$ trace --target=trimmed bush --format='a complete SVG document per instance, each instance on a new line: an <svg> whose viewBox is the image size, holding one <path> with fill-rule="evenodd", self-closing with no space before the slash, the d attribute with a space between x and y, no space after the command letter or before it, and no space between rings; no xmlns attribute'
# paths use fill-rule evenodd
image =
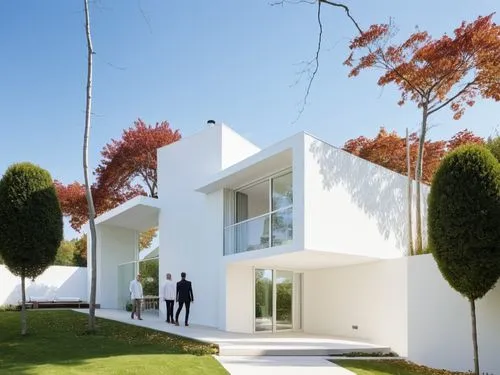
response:
<svg viewBox="0 0 500 375"><path fill-rule="evenodd" d="M484 146L462 146L445 158L435 174L429 198L428 227L430 248L444 277L454 289L469 299L482 298L496 283L500 276L500 165L489 151Z"/></svg>
<svg viewBox="0 0 500 375"><path fill-rule="evenodd" d="M428 220L429 243L433 255L443 276L453 288L469 300L471 311L475 374L479 375L479 366L476 321L475 301L481 298L493 288L500 277L500 164L484 146L470 145L461 147L447 155L442 162L434 177L429 198Z"/></svg>
<svg viewBox="0 0 500 375"><path fill-rule="evenodd" d="M10 166L0 181L0 252L5 264L12 273L21 277L22 293L22 334L26 334L25 311L25 278L33 279L40 275L49 265L53 264L63 235L63 224L62 215L52 178L46 170L30 163L21 163Z"/></svg>

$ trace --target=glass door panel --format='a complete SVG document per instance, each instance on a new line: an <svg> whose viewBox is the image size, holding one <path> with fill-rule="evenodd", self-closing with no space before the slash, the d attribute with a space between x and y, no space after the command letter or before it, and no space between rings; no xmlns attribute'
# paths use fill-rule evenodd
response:
<svg viewBox="0 0 500 375"><path fill-rule="evenodd" d="M255 332L273 332L273 271L266 269L255 269Z"/></svg>
<svg viewBox="0 0 500 375"><path fill-rule="evenodd" d="M289 330L293 330L293 295L294 273L291 271L276 271L276 325L275 327L276 331Z"/></svg>
<svg viewBox="0 0 500 375"><path fill-rule="evenodd" d="M294 330L303 330L302 324L303 306L302 300L303 301L303 273L294 273L294 285L293 292L294 296L293 305L293 312Z"/></svg>

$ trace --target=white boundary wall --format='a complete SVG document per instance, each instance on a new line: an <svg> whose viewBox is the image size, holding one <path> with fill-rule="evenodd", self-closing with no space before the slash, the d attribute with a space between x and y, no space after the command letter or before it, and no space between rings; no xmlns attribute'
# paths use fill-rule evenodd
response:
<svg viewBox="0 0 500 375"><path fill-rule="evenodd" d="M469 302L453 289L449 285L443 278L432 256L428 255L409 258L408 271L408 355L410 360L432 367L460 371L468 371L473 369L473 355L471 322ZM500 374L500 283L483 298L476 302L476 307L480 365L482 373Z"/></svg>
<svg viewBox="0 0 500 375"><path fill-rule="evenodd" d="M387 345L399 354L417 363L431 367L459 371L470 371L473 367L470 308L467 300L451 288L443 278L431 254L413 257L379 261L367 264L306 271L304 281L304 331L310 333L325 334L367 340L380 345ZM481 372L500 375L500 283L476 304Z"/></svg>
<svg viewBox="0 0 500 375"><path fill-rule="evenodd" d="M87 300L87 269L83 267L57 266L51 266L45 270L45 272L36 278L34 282L30 279L26 279L26 298L28 301L30 297L44 297L50 299L57 297L77 297L83 300ZM5 265L0 265L0 305L13 304L17 304L21 299L21 279L10 272Z"/></svg>

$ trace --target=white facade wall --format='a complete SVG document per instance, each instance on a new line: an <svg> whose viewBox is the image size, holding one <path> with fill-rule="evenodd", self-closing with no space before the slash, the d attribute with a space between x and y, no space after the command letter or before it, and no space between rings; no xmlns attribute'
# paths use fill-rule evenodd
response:
<svg viewBox="0 0 500 375"><path fill-rule="evenodd" d="M407 252L407 178L403 176L354 156L306 134L304 163L305 167L305 249L319 250L381 258L399 258ZM424 202L422 206L426 208L425 199L428 192L428 187L423 187Z"/></svg>
<svg viewBox="0 0 500 375"><path fill-rule="evenodd" d="M306 271L304 275L304 332L329 335L367 340L376 344L390 346L392 350L403 356L407 355L407 273L406 258L386 260L366 264L317 270ZM358 326L357 330L352 326Z"/></svg>
<svg viewBox="0 0 500 375"><path fill-rule="evenodd" d="M180 279L180 272L186 272L188 280L192 281L195 302L192 307L190 321L196 324L225 328L225 315L226 307L224 270L223 259L223 193L220 191L207 195L194 191L212 176L223 169L259 151L258 148L225 126L215 126L158 150L158 173L159 201L161 209L159 223L161 235L159 272L162 280L167 272L172 273L174 281ZM165 306L161 304L161 311L165 315Z"/></svg>
<svg viewBox="0 0 500 375"><path fill-rule="evenodd" d="M227 300L226 311L226 330L236 332L253 333L254 329L254 314L255 310L254 299L254 285L255 279L253 267L246 265L228 265L226 272L226 296Z"/></svg>
<svg viewBox="0 0 500 375"><path fill-rule="evenodd" d="M409 313L408 328L408 355L409 359L421 364L437 368L444 368L457 371L468 371L473 369L473 356L471 318L469 302L453 289L449 285L443 278L432 256L428 255L410 257L408 272L408 309ZM479 356L482 373L500 374L500 283L483 298L476 303Z"/></svg>
<svg viewBox="0 0 500 375"><path fill-rule="evenodd" d="M39 276L33 281L30 279L26 279L26 300L28 301L30 297L42 297L52 299L59 297L73 297L87 300L87 269L82 267L58 266L50 266ZM5 265L0 265L0 306L10 304L15 305L21 301L21 278L10 273Z"/></svg>
<svg viewBox="0 0 500 375"><path fill-rule="evenodd" d="M136 260L138 256L138 247L139 235L137 231L124 228L100 224L96 226L97 239L100 250L97 253L97 267L96 302L103 308L123 309L125 307L120 305L120 295L119 288L124 286L118 285L119 275L119 265ZM87 257L88 265L90 266L91 262L91 253L90 249L91 241L88 241ZM88 288L89 296L86 298L90 298L91 266L88 270Z"/></svg>

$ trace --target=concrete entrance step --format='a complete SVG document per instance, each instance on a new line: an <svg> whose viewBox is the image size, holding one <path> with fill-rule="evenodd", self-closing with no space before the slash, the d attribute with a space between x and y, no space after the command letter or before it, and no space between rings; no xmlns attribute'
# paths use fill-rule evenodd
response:
<svg viewBox="0 0 500 375"><path fill-rule="evenodd" d="M373 345L373 344L347 340L304 335L295 337L267 337L259 340L255 338L251 339L247 339L243 338L239 341L231 342L219 342L219 352L221 356L320 356L343 355L355 353L372 354L389 354L392 348L385 346Z"/></svg>

